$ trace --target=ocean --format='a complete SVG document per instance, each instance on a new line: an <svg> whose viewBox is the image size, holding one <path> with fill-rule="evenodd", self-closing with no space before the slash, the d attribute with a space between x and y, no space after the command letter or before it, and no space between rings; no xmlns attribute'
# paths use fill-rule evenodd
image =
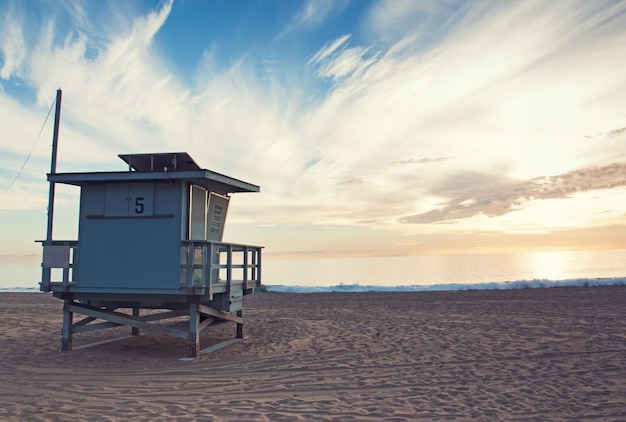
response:
<svg viewBox="0 0 626 422"><path fill-rule="evenodd" d="M414 291L533 288L559 286L609 285L626 284L626 250L543 252L516 254L430 256L301 259L273 259L263 257L263 283L269 291L281 292L380 291ZM37 291L41 274L39 264L14 264L0 263L0 291Z"/></svg>

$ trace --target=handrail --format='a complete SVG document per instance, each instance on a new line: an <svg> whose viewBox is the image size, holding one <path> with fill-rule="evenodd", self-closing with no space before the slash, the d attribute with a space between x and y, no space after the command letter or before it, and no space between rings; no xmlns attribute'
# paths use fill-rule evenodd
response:
<svg viewBox="0 0 626 422"><path fill-rule="evenodd" d="M242 244L197 240L182 240L181 245L180 272L180 289L199 289L209 293L215 288L227 292L229 296L234 284L241 285L244 293L249 290L261 286L261 254L263 247ZM47 241L38 241L44 248L44 262L42 262L42 277L40 287L41 291L50 291L53 284L68 287L77 282L79 261L79 242L75 240L63 240ZM47 251L54 252L50 255L55 255L54 247L64 247L68 249L60 251L68 258L61 259L46 260ZM53 280L53 269L62 269L62 276L61 280Z"/></svg>
<svg viewBox="0 0 626 422"><path fill-rule="evenodd" d="M204 288L210 291L213 287L220 286L229 294L234 283L242 284L244 291L261 286L261 252L264 247L231 243L197 240L182 240L181 245L181 288L192 289Z"/></svg>
<svg viewBox="0 0 626 422"><path fill-rule="evenodd" d="M62 269L62 274L61 283L63 287L67 287L72 283L76 282L76 270L78 261L79 243L77 240L38 240L37 243L41 243L44 248L44 259L41 265L42 269L42 277L40 285L40 290L48 292L52 283L57 281L52 280L52 269ZM68 248L63 252L67 254L66 257L56 257L49 262L46 262L46 247L55 247Z"/></svg>

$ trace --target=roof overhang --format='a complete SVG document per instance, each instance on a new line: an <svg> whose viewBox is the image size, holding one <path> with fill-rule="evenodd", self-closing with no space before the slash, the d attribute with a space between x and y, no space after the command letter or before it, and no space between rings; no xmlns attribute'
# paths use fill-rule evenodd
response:
<svg viewBox="0 0 626 422"><path fill-rule="evenodd" d="M203 187L209 190L222 194L244 192L260 192L260 187L255 185L217 173L204 169L188 171L172 171L150 172L138 171L116 172L69 173L62 173L48 174L48 181L56 183L60 183L78 186L82 186L91 184L112 183L135 182L168 181L183 180Z"/></svg>
<svg viewBox="0 0 626 422"><path fill-rule="evenodd" d="M224 194L242 192L260 192L260 187L255 185L208 170L200 168L187 152L171 152L163 153L123 154L117 155L130 166L128 171L120 172L61 173L48 174L48 181L58 183L80 186L91 184L166 181L183 180L203 187L214 192Z"/></svg>

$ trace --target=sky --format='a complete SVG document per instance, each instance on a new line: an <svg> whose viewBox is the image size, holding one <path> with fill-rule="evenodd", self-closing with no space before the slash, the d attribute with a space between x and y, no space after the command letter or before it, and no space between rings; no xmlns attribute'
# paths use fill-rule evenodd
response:
<svg viewBox="0 0 626 422"><path fill-rule="evenodd" d="M223 240L265 246L264 257L277 258L499 253L557 250L626 249L626 2L597 0L512 1L410 0L238 0L110 1L0 0L0 260L39 259L41 252L36 240L45 238L53 114L48 115L59 87L63 91L57 172L120 171L127 168L116 154L185 151L202 167L261 186L261 192L233 195ZM54 239L77 239L79 188L58 184L55 205Z"/></svg>

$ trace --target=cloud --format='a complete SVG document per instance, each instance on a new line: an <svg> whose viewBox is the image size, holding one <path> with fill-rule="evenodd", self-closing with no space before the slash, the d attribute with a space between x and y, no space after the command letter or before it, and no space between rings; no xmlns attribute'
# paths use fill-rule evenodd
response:
<svg viewBox="0 0 626 422"><path fill-rule="evenodd" d="M319 63L334 53L340 48L346 45L351 36L352 35L347 34L330 42L325 45L317 52L313 56L309 61L309 63Z"/></svg>
<svg viewBox="0 0 626 422"><path fill-rule="evenodd" d="M460 219L483 211L486 215L500 215L522 205L512 199L487 196L502 194L501 189L493 189L474 202L463 202L477 196L463 169L473 168L472 177L485 176L494 187L512 188L516 180L529 180L544 174L565 174L577 166L607 162L601 150L614 156L624 149L618 145L591 145L580 136L592 127L608 130L624 122L618 111L625 99L615 96L609 86L619 93L626 77L617 74L615 66L597 68L601 64L626 54L623 45L620 53L614 50L616 35L618 21L625 23L620 10L563 2L547 7L541 1L497 5L481 3L474 9L460 9L448 34L424 49L419 40L408 36L387 50L381 50L375 62L354 77L340 79L323 103L303 120L306 136L317 139L316 153L325 157L316 170L326 173L329 188L338 198L350 197L349 205L337 198L337 207L350 207L367 221L377 209L379 219L399 211L413 208L423 221L439 221L449 218L453 210ZM329 77L345 75L366 61L365 56L344 62L347 36L330 43L319 51L319 75ZM443 179L449 180L463 198L443 211L435 206L433 185ZM393 164L418 162L423 156L447 158L433 163L427 171ZM351 175L362 181L358 186L335 185L332 180L350 180ZM375 204L382 199L391 205L385 210ZM592 75L598 71L607 78L599 81ZM423 206L434 207L429 212Z"/></svg>
<svg viewBox="0 0 626 422"><path fill-rule="evenodd" d="M317 74L318 76L331 78L336 81L349 76L360 75L371 65L376 62L376 57L365 59L368 50L361 48L348 48L343 51L336 57L332 60L327 61L324 65L320 66Z"/></svg>
<svg viewBox="0 0 626 422"><path fill-rule="evenodd" d="M299 11L295 15L289 28L294 28L310 30L323 24L330 15L340 13L348 5L348 0L307 0Z"/></svg>
<svg viewBox="0 0 626 422"><path fill-rule="evenodd" d="M62 44L55 44L61 29L57 27L54 20L48 20L43 27L36 45L27 47L29 60L21 68L25 82L36 89L40 103L47 104L59 86L65 91L63 114L71 122L78 122L91 128L93 138L81 139L87 142L80 150L85 151L102 145L102 135L121 141L126 137L146 138L150 131L135 124L142 121L157 126L163 113L171 114L173 110L162 107L170 90L166 89L171 76L158 63L158 58L151 54L150 47L153 38L169 13L172 2L166 2L159 11L137 19L127 33L113 34L107 45L94 56L88 54L92 39L91 35L67 36ZM83 137L89 131L82 127ZM88 162L92 155L84 155Z"/></svg>
<svg viewBox="0 0 626 422"><path fill-rule="evenodd" d="M394 164L399 164L403 165L410 164L417 164L430 163L439 162L447 160L447 158L443 157L425 157L417 159L411 158L408 159L395 162Z"/></svg>
<svg viewBox="0 0 626 422"><path fill-rule="evenodd" d="M556 176L537 177L527 181L507 180L497 176L470 172L457 174L447 180L442 181L441 185L429 193L436 195L446 196L450 194L454 195L441 208L401 218L399 222L407 224L427 224L447 222L473 217L480 214L490 217L495 217L519 210L539 200L568 198L576 193L621 187L626 186L626 163L614 163L599 167L589 167L575 170ZM463 181L461 190L459 181Z"/></svg>
<svg viewBox="0 0 626 422"><path fill-rule="evenodd" d="M25 59L26 55L26 51L23 38L21 31L21 27L13 22L6 22L6 32L2 32L2 37L0 41L2 45L3 57L4 58L2 67L0 69L0 78L7 79L11 78L13 75L19 68L21 64Z"/></svg>

